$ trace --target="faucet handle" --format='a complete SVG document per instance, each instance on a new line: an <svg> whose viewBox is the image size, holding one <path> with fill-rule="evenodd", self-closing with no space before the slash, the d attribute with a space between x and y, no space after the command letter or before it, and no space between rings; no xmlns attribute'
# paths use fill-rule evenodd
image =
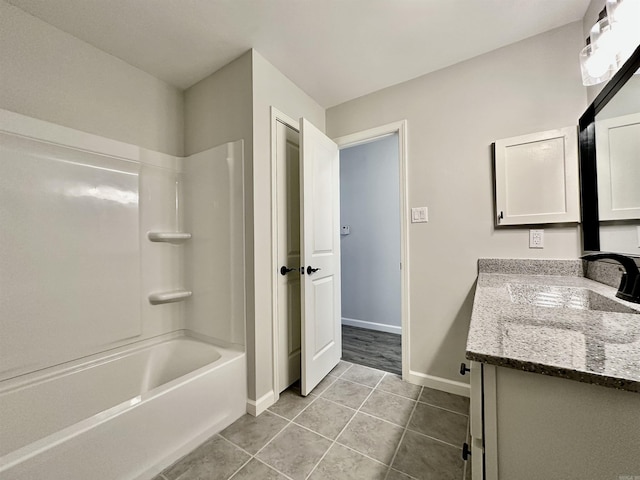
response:
<svg viewBox="0 0 640 480"><path fill-rule="evenodd" d="M618 290L619 292L626 291L626 288L628 279L628 275L626 271L623 271L621 277L620 284Z"/></svg>
<svg viewBox="0 0 640 480"><path fill-rule="evenodd" d="M634 302L636 303L640 303L640 276L637 276L635 280L634 284L631 290L631 294Z"/></svg>

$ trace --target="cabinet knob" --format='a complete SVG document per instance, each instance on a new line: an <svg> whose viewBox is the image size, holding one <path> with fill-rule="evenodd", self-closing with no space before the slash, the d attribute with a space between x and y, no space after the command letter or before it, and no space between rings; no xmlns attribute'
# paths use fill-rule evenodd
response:
<svg viewBox="0 0 640 480"><path fill-rule="evenodd" d="M465 363L461 363L460 368L460 374L464 376L467 373L465 372L470 372L470 371L469 367L468 369Z"/></svg>
<svg viewBox="0 0 640 480"><path fill-rule="evenodd" d="M468 444L465 442L464 444L463 442L462 453L462 459L466 462L471 455L471 452Z"/></svg>

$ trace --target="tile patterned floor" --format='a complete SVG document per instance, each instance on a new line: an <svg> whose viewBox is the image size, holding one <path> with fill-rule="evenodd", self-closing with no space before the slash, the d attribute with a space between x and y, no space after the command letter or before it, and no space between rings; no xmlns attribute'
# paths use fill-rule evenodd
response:
<svg viewBox="0 0 640 480"><path fill-rule="evenodd" d="M461 457L461 445L467 439L469 402L466 398L403 382L397 375L342 361L316 388L308 397L301 397L294 388L282 393L278 402L258 417L245 415L229 427L213 437L158 475L155 480L240 480L244 479L271 480L463 480L471 478Z"/></svg>

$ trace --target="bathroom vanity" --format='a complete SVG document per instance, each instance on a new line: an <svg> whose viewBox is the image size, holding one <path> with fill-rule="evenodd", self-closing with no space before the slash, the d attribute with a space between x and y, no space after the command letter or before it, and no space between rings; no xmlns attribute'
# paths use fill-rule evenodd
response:
<svg viewBox="0 0 640 480"><path fill-rule="evenodd" d="M524 260L481 260L466 353L471 374L471 434L470 445L473 479L501 480L556 479L596 480L638 478L640 470L640 305L616 299L616 289L582 277L582 261Z"/></svg>

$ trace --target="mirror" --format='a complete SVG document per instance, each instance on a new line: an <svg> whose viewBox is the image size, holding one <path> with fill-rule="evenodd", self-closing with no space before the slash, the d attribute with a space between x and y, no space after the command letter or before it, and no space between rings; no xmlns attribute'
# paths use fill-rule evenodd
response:
<svg viewBox="0 0 640 480"><path fill-rule="evenodd" d="M583 247L584 252L605 251L640 257L640 74L633 75L640 70L640 46L604 88L580 119L580 152Z"/></svg>

